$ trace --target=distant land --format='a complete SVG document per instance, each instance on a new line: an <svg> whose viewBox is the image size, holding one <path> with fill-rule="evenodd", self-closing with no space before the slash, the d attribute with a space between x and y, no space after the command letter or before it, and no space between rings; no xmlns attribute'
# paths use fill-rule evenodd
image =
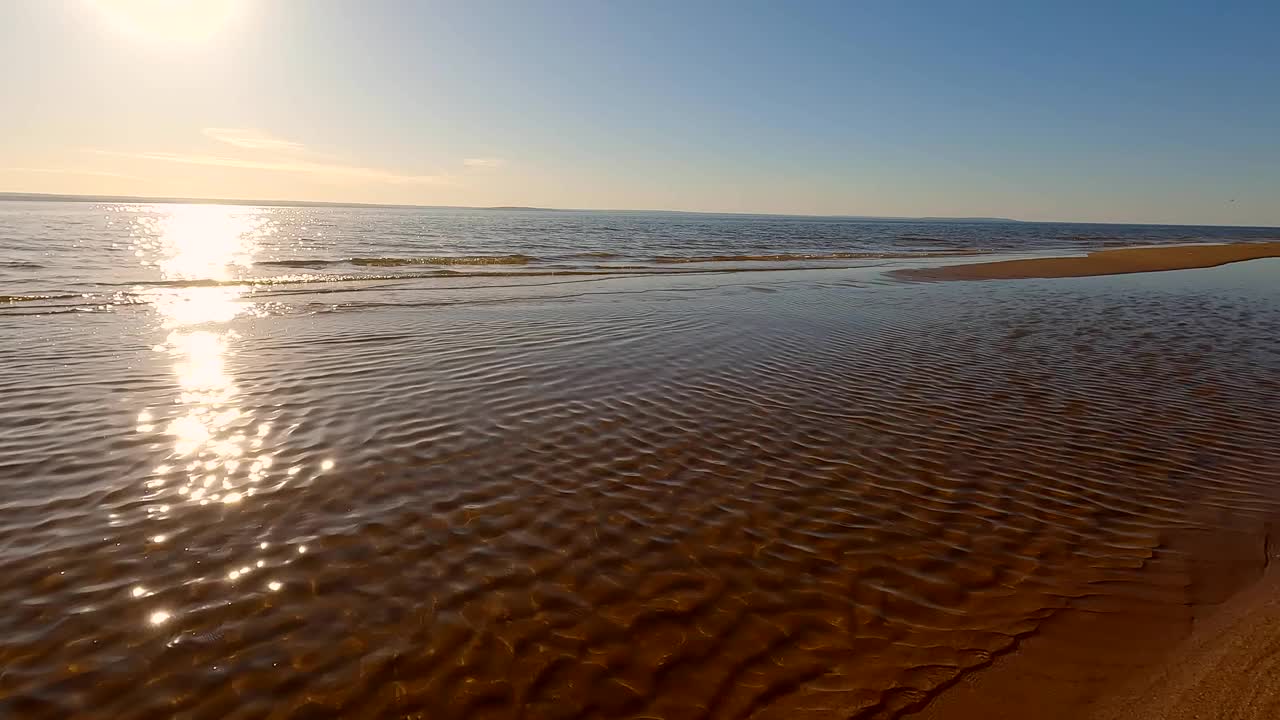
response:
<svg viewBox="0 0 1280 720"><path fill-rule="evenodd" d="M237 205L280 207L335 207L413 209L444 209L510 211L565 212L597 212L651 214L658 213L688 215L738 215L752 217L812 217L895 222L1008 223L1019 223L1025 221L996 217L923 217L836 215L803 215L772 213L736 213L707 211L659 210L629 210L533 207L529 206L470 206L391 204L289 200L265 200L92 195L50 194L44 193L0 192L0 201L69 202L191 204Z"/></svg>
<svg viewBox="0 0 1280 720"><path fill-rule="evenodd" d="M84 195L8 192L0 192L0 201L74 202L127 203L195 204L289 207L351 207L396 208L482 209L489 210L552 210L548 208L520 207L513 206L485 207L410 205L342 202L287 200L228 199L218 198L161 197L100 195Z"/></svg>

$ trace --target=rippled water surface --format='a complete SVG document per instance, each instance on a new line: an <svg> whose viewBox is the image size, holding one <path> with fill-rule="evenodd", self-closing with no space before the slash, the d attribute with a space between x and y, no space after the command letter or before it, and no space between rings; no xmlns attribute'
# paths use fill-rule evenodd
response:
<svg viewBox="0 0 1280 720"><path fill-rule="evenodd" d="M704 718L893 717L1002 651L1061 609L1135 581L1173 530L1229 524L1273 512L1280 468L1280 260L1125 278L915 285L882 280L887 255L1066 247L1065 230L873 224L854 233L839 222L708 218L432 211L0 203L0 295L29 298L0 304L0 717ZM1163 235L1095 226L1083 243L1136 244L1217 237L1183 227ZM569 275L529 270L581 271L606 262L662 271ZM508 274L434 259L486 256ZM411 264L352 259L418 258ZM1015 248L1017 232L1038 240Z"/></svg>

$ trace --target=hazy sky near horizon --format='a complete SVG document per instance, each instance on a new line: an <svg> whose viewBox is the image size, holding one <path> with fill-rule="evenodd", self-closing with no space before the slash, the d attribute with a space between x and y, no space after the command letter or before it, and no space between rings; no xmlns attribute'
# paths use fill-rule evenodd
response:
<svg viewBox="0 0 1280 720"><path fill-rule="evenodd" d="M442 2L302 0L14 0L0 4L0 98L0 191L479 205L518 205L831 214L989 216L1058 220L1280 225L1280 2L630 2Z"/></svg>

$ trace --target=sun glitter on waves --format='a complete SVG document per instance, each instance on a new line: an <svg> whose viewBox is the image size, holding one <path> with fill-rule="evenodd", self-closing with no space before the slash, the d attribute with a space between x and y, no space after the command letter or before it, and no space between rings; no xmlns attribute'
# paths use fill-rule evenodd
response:
<svg viewBox="0 0 1280 720"><path fill-rule="evenodd" d="M260 209L211 205L178 205L140 209L143 214L135 220L136 253L143 265L158 269L163 281L178 284L155 289L145 294L158 312L162 326L169 331L165 340L154 349L170 356L178 387L174 402L176 412L161 426L150 408L140 413L138 432L162 431L172 442L170 455L146 486L164 494L175 491L180 499L202 505L213 503L237 504L252 496L272 465L272 456L263 449L270 422L253 422L252 413L239 405L237 386L227 364L238 335L225 325L254 306L245 300L246 285L187 286L183 283L233 282L251 267L259 238L272 232L267 214ZM171 505L157 502L154 513L164 516Z"/></svg>
<svg viewBox="0 0 1280 720"><path fill-rule="evenodd" d="M142 293L153 306L165 339L152 349L168 357L175 386L171 404L144 408L138 414L137 432L163 439L164 455L144 483L148 516L157 521L199 522L202 516L176 517L170 513L180 505L234 507L250 502L269 475L280 474L282 485L291 475L274 468L274 457L267 444L273 423L253 418L253 409L244 405L231 365L240 337L229 323L256 309L247 296L251 287L236 282L251 270L260 239L274 232L270 212L261 208L208 205L157 205L131 207L135 256L144 267L156 270L161 282ZM171 627L181 613L178 607L147 608L146 623L153 628ZM245 558L243 566L228 573L231 583L268 565L266 558ZM144 602L157 593L141 583L130 590L132 598ZM283 581L266 578L266 590L274 593L285 587ZM151 543L165 543L171 536L163 532L149 537Z"/></svg>

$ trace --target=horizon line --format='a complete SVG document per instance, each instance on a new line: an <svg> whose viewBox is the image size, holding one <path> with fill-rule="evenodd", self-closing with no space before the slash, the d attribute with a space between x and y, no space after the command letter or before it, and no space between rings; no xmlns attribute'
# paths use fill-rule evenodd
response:
<svg viewBox="0 0 1280 720"><path fill-rule="evenodd" d="M904 216L759 212L699 210L602 208L560 208L512 205L480 206L383 203L311 200L177 197L159 196L106 195L9 191L0 191L0 201L73 202L106 202L168 204L199 204L271 207L331 207L413 209L499 210L506 211L648 213L766 217L820 218L892 221L1049 224L1065 223L1087 225L1142 225L1172 227L1231 227L1280 230L1280 226L1261 225L1173 223L1153 222L1110 222L1059 220L1025 220L1014 218L990 216Z"/></svg>

